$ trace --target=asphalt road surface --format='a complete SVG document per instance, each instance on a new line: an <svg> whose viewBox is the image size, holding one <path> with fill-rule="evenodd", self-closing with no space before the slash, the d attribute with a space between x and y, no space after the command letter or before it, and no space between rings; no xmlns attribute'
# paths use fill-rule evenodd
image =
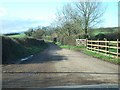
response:
<svg viewBox="0 0 120 90"><path fill-rule="evenodd" d="M90 85L109 84L118 84L118 65L113 64L102 60L100 60L84 54L80 52L65 49L61 49L54 44L53 43L49 43L49 47L45 50L42 52L35 55L31 58L25 61L19 61L14 64L12 64L2 65L2 87L5 88L31 88L48 87L65 86L84 85Z"/></svg>

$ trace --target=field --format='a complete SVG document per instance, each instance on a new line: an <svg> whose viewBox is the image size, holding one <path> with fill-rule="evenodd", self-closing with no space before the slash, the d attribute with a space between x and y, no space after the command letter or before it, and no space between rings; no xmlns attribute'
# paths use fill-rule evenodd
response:
<svg viewBox="0 0 120 90"><path fill-rule="evenodd" d="M99 28L90 30L90 34L95 36L96 35L101 34L99 33L104 34L113 33L118 31L118 28L117 27L113 27L111 28Z"/></svg>
<svg viewBox="0 0 120 90"><path fill-rule="evenodd" d="M19 34L17 35L10 35L7 37L17 38L21 38L28 37L24 34Z"/></svg>

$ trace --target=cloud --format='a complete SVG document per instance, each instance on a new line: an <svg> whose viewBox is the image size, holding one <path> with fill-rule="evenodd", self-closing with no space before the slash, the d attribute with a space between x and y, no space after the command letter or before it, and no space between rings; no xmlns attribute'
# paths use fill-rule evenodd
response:
<svg viewBox="0 0 120 90"><path fill-rule="evenodd" d="M1 1L5 3L8 2L15 2L22 3L20 2L24 3L28 2L27 3L29 2L30 3L38 2L36 3L41 3L54 2L72 2L72 0L3 0ZM76 0L76 1L77 1L78 0ZM81 0L81 1L82 1L83 0Z"/></svg>
<svg viewBox="0 0 120 90"><path fill-rule="evenodd" d="M34 27L32 28L39 26L44 25L47 23L44 21L40 20L26 19L22 19L18 18L20 19L13 19L15 20L10 19L6 19L2 20L2 24L0 24L0 25L2 28L1 29L1 33L5 33L16 32L20 32L28 30L28 28Z"/></svg>
<svg viewBox="0 0 120 90"><path fill-rule="evenodd" d="M6 14L6 9L5 8L1 8L0 6L0 17L7 15Z"/></svg>
<svg viewBox="0 0 120 90"><path fill-rule="evenodd" d="M36 21L40 20L43 21L50 22L54 19L55 19L56 16L53 14L48 14L50 15L46 14L42 14L44 15L40 14L42 15L38 16L30 17L31 20L38 20Z"/></svg>

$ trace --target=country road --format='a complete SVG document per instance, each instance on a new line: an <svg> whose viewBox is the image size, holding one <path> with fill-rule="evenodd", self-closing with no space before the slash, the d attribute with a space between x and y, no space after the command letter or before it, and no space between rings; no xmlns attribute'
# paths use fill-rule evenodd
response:
<svg viewBox="0 0 120 90"><path fill-rule="evenodd" d="M2 77L3 81L2 84L3 88L17 88L38 87L42 87L61 86L82 85L86 85L105 84L117 84L118 82L118 65L117 65L107 62L100 60L84 54L80 52L76 51L69 50L65 49L61 49L57 46L52 43L49 43L49 47L45 50L42 52L35 55L31 58L25 61L23 61L19 63L4 65L2 67L2 72L3 70Z"/></svg>

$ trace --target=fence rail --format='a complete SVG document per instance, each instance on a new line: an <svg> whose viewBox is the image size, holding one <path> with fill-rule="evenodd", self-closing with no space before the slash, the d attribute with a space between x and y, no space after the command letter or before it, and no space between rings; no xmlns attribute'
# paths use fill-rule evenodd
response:
<svg viewBox="0 0 120 90"><path fill-rule="evenodd" d="M120 58L120 41L118 39L115 41L107 41L106 39L104 40L86 40L86 43L87 49L94 51L101 52L111 55L112 55L117 58Z"/></svg>

